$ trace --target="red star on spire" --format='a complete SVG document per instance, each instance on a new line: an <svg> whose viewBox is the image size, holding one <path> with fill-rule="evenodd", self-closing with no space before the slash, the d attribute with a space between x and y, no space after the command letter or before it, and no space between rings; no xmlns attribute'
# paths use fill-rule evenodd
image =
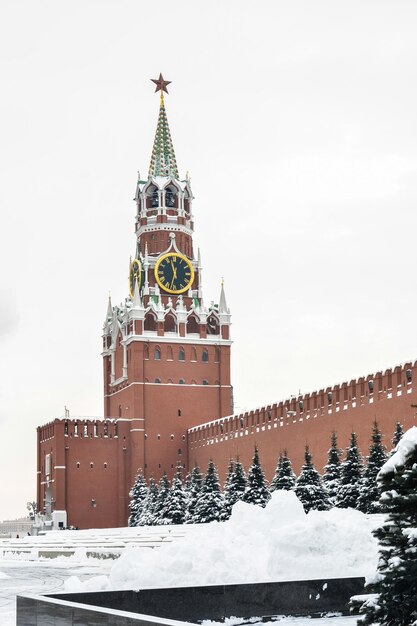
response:
<svg viewBox="0 0 417 626"><path fill-rule="evenodd" d="M151 81L155 83L156 87L155 92L162 91L166 92L168 95L167 85L168 85L173 81L168 81L164 80L162 75L161 72L158 79L151 79Z"/></svg>

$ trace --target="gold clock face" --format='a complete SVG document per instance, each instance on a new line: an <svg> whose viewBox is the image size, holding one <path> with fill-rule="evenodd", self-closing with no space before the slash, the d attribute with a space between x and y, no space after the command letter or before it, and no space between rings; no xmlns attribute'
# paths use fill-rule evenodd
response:
<svg viewBox="0 0 417 626"><path fill-rule="evenodd" d="M142 273L142 265L138 259L134 259L130 265L129 278L129 289L131 298L135 297L134 296L135 283L137 280L139 289L139 291L141 287Z"/></svg>
<svg viewBox="0 0 417 626"><path fill-rule="evenodd" d="M155 279L159 286L166 292L174 294L181 294L188 290L192 285L194 278L194 269L190 261L184 255L173 252L162 255L158 260L155 266Z"/></svg>

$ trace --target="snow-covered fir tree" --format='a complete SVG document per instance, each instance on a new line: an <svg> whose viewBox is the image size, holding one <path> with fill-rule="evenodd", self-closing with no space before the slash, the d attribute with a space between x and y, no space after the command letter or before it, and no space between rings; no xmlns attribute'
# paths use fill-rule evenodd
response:
<svg viewBox="0 0 417 626"><path fill-rule="evenodd" d="M192 523L206 523L220 520L224 505L224 501L216 468L212 460L210 460L208 466L207 471L202 483L195 507Z"/></svg>
<svg viewBox="0 0 417 626"><path fill-rule="evenodd" d="M172 480L169 494L166 501L165 510L165 517L166 523L178 525L179 524L183 524L185 520L186 510L186 494L183 487L182 480L182 468L181 464L178 464L176 473Z"/></svg>
<svg viewBox="0 0 417 626"><path fill-rule="evenodd" d="M334 506L340 486L341 472L341 457L342 451L338 448L336 431L333 431L331 437L331 446L328 452L328 460L326 465L324 466L323 483L328 492L330 503Z"/></svg>
<svg viewBox="0 0 417 626"><path fill-rule="evenodd" d="M129 493L130 499L130 505L129 503L130 513L128 523L129 526L137 526L139 517L141 513L148 491L145 479L143 475L142 469L139 469L133 486Z"/></svg>
<svg viewBox="0 0 417 626"><path fill-rule="evenodd" d="M243 465L238 459L236 462L230 461L229 468L224 490L224 511L222 515L222 519L229 519L231 514L233 505L238 501L242 499L245 493L247 484L246 477Z"/></svg>
<svg viewBox="0 0 417 626"><path fill-rule="evenodd" d="M223 510L221 516L222 521L229 519L231 512L231 508L227 504L226 500L226 496L229 490L229 486L234 469L234 460L230 457L228 465L228 469L223 489L224 505Z"/></svg>
<svg viewBox="0 0 417 626"><path fill-rule="evenodd" d="M365 616L360 623L368 625L375 624L382 626L414 626L417 622L417 428L413 427L405 433L397 448L396 453L390 457L379 473L378 480L382 493L380 500L382 510L387 516L383 524L373 532L379 542L379 555L378 573L374 581L369 585L367 590L377 595L374 600L366 602L360 611Z"/></svg>
<svg viewBox="0 0 417 626"><path fill-rule="evenodd" d="M148 492L143 505L142 510L138 518L138 526L155 525L154 513L156 504L158 497L158 487L154 479L151 475L149 482Z"/></svg>
<svg viewBox="0 0 417 626"><path fill-rule="evenodd" d="M315 467L312 461L312 456L309 450L309 446L305 446L305 462L301 469L300 474L296 481L295 490L296 495L303 505L307 514L311 509L319 510L328 510L331 505L327 491L322 482L321 476Z"/></svg>
<svg viewBox="0 0 417 626"><path fill-rule="evenodd" d="M271 483L269 488L270 492L277 490L293 490L295 487L296 477L293 471L292 465L287 453L287 450L284 450L283 454L280 453L274 477Z"/></svg>
<svg viewBox="0 0 417 626"><path fill-rule="evenodd" d="M379 501L380 495L380 488L377 482L377 476L381 468L387 460L387 456L385 447L382 443L382 434L378 427L377 422L374 422L372 433L372 440L367 459L367 463L361 479L359 496L357 506L358 509L365 513L380 513L380 505Z"/></svg>
<svg viewBox="0 0 417 626"><path fill-rule="evenodd" d="M401 439L404 433L403 428L400 422L398 421L397 420L396 425L396 426L392 440L392 449L390 455L394 454L395 449L397 445Z"/></svg>
<svg viewBox="0 0 417 626"><path fill-rule="evenodd" d="M186 508L185 523L194 523L195 510L198 498L202 487L203 477L199 467L196 464L190 474L190 479L188 487L186 491Z"/></svg>
<svg viewBox="0 0 417 626"><path fill-rule="evenodd" d="M171 523L167 517L167 503L169 498L170 486L168 478L165 471L158 484L158 494L155 505L154 510L153 516L155 525L163 525Z"/></svg>
<svg viewBox="0 0 417 626"><path fill-rule="evenodd" d="M276 489L275 485L278 479L282 465L283 454L280 451L278 458L276 467L274 475L272 480L270 483L269 487L269 491L272 493Z"/></svg>
<svg viewBox="0 0 417 626"><path fill-rule="evenodd" d="M356 508L358 502L361 478L362 476L362 461L359 449L357 443L357 438L356 433L352 432L348 449L347 447L346 458L342 463L340 487L336 500L335 505L340 508Z"/></svg>
<svg viewBox="0 0 417 626"><path fill-rule="evenodd" d="M252 460L252 464L248 470L246 490L242 499L248 503L257 505L264 508L270 499L271 495L268 489L268 485L261 467L257 446L254 447L254 455Z"/></svg>

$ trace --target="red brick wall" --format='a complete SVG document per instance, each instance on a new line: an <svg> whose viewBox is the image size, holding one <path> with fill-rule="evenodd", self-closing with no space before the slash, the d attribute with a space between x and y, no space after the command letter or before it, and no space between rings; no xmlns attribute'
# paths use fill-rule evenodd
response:
<svg viewBox="0 0 417 626"><path fill-rule="evenodd" d="M410 405L417 405L417 364L408 363L404 366L382 372L320 391L222 420L189 431L189 462L191 467L196 462L204 470L210 458L215 460L223 480L225 475L229 458L238 456L247 469L250 464L254 447L258 444L262 465L268 479L272 478L280 451L287 450L297 473L304 460L304 445L309 444L317 468L321 471L327 460L327 451L330 446L330 437L333 430L337 431L339 447L344 448L348 445L350 434L353 429L358 435L359 444L364 457L368 451L372 423L376 419L385 437L385 444L389 447L397 419L407 428L416 424L416 408Z"/></svg>

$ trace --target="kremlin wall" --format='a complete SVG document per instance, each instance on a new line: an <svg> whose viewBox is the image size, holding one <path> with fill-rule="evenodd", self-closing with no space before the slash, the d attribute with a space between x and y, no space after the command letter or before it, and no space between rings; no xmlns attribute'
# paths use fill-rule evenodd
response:
<svg viewBox="0 0 417 626"><path fill-rule="evenodd" d="M410 363L234 416L231 377L231 316L223 284L216 304L206 306L203 291L203 269L201 253L193 248L194 217L192 192L189 177L180 180L163 97L169 83L161 75L153 81L161 93L158 119L148 176L136 183L134 228L136 239L136 252L130 263L128 295L122 303L114 305L109 301L102 331L104 418L68 417L54 420L37 428L37 502L44 519L53 526L90 528L126 526L129 513L129 492L140 467L148 480L152 476L158 481L165 471L171 478L179 461L185 473L198 464L204 472L210 458L215 461L223 481L229 459L238 457L245 467L249 467L256 444L268 480L272 479L279 453L286 449L297 473L303 462L305 444L309 445L316 466L321 470L326 461L332 430L337 432L339 448L347 447L351 431L356 431L362 453L366 455L373 421L377 421L388 446L398 420L406 429L416 423L417 389L417 363Z"/></svg>
<svg viewBox="0 0 417 626"><path fill-rule="evenodd" d="M337 433L339 447L344 449L348 445L351 432L357 432L360 450L365 457L369 447L372 424L376 420L384 436L384 442L388 449L398 420L406 430L417 423L417 361L356 379L301 396L236 415L195 426L188 431L189 462L191 467L196 463L204 469L210 458L215 459L220 473L225 477L229 459L238 457L245 467L249 467L255 444L259 447L262 466L269 481L273 477L279 453L286 449L297 474L304 461L304 445L309 444L313 460L320 472L327 461L327 451L330 446L330 438L333 431Z"/></svg>

